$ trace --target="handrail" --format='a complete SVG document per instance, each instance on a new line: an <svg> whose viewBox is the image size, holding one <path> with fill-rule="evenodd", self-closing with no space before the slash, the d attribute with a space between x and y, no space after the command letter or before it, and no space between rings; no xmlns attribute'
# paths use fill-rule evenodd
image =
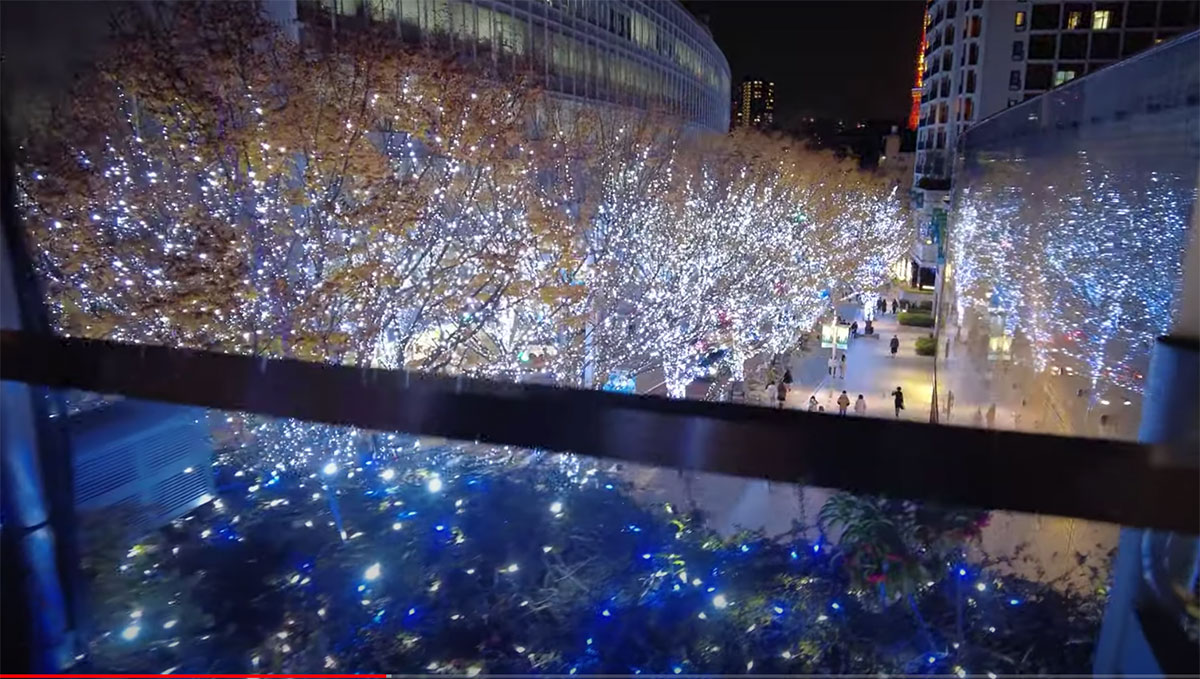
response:
<svg viewBox="0 0 1200 679"><path fill-rule="evenodd" d="M745 405L678 400L306 362L4 331L0 333L0 378L48 386L367 428L548 449L652 465L676 467L973 507L1043 513L1195 533L1200 532L1200 518L1194 510L1200 497L1200 479L1195 470L1160 462L1171 457L1154 447L1128 442L939 426L888 419L850 418Z"/></svg>

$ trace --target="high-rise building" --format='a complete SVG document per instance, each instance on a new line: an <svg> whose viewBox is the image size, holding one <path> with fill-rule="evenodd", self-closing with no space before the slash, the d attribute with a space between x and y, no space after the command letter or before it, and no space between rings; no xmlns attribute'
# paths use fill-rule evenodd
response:
<svg viewBox="0 0 1200 679"><path fill-rule="evenodd" d="M745 79L741 84L737 120L737 126L749 126L764 129L772 127L774 123L774 83L760 80Z"/></svg>
<svg viewBox="0 0 1200 679"><path fill-rule="evenodd" d="M1052 0L929 0L927 5L918 132L913 201L918 237L912 255L911 280L931 284L937 266L941 227L945 224L953 161L958 139L973 123L1192 29L1200 25L1200 0L1118 0L1097 2Z"/></svg>

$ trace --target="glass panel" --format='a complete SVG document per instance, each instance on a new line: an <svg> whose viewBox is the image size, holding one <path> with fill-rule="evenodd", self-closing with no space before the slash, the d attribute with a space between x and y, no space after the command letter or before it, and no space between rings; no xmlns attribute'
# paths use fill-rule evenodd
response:
<svg viewBox="0 0 1200 679"><path fill-rule="evenodd" d="M1183 261L1197 189L1196 139L1198 70L1194 38L1136 61L1111 67L1071 86L1066 94L1049 93L1036 104L1015 108L974 127L966 136L962 173L956 175L953 218L947 251L943 341L938 351L942 419L961 424L1124 439L1136 437L1151 347L1170 328L1182 281ZM1055 85L1082 74L1065 63L1056 74ZM1077 127L1086 134L1063 133Z"/></svg>
<svg viewBox="0 0 1200 679"><path fill-rule="evenodd" d="M93 630L80 669L130 673L276 672L517 673L673 673L1002 674L1087 672L1106 600L1115 526L855 496L822 489L515 448L92 397L88 409L63 419L73 440Z"/></svg>

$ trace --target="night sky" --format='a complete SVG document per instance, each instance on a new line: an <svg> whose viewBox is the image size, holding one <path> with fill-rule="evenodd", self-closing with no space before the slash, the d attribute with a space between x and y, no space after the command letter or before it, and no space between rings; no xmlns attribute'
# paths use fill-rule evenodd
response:
<svg viewBox="0 0 1200 679"><path fill-rule="evenodd" d="M729 61L734 91L744 77L750 76L776 82L776 126L791 129L793 118L808 116L853 120L906 118L909 109L922 21L924 3L920 0L685 0L685 4L697 17L706 17L715 39Z"/></svg>

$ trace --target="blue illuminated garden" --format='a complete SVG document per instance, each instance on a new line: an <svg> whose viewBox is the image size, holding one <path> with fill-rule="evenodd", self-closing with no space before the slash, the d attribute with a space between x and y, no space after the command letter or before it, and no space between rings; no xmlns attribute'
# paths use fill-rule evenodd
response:
<svg viewBox="0 0 1200 679"><path fill-rule="evenodd" d="M913 673L975 675L1088 671L1104 593L1073 594L1027 580L994 574L961 557L989 516L839 493L824 505L819 524L837 542L768 538L751 532L724 539L669 503L640 503L620 471L587 458L475 444L459 444L278 423L258 429L259 442L223 452L214 468L219 497L161 530L128 542L119 515L98 514L85 526L92 548L85 562L97 626L88 664L96 671L133 673L370 672L474 674ZM321 458L321 445L357 451Z"/></svg>

